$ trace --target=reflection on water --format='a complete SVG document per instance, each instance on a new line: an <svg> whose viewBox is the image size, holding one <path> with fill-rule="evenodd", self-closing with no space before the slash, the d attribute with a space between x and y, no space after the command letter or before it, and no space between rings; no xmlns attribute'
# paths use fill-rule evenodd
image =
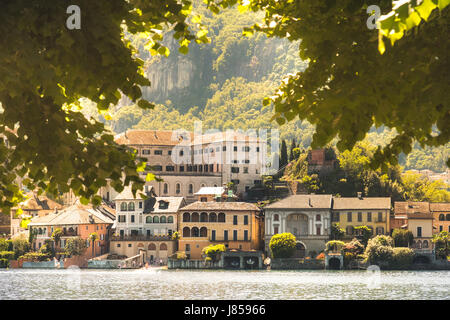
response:
<svg viewBox="0 0 450 320"><path fill-rule="evenodd" d="M372 273L364 271L230 271L190 270L64 270L41 270L13 269L15 270L0 270L0 299L182 299L261 299L268 300L291 299L397 299L450 299L450 271L385 271Z"/></svg>

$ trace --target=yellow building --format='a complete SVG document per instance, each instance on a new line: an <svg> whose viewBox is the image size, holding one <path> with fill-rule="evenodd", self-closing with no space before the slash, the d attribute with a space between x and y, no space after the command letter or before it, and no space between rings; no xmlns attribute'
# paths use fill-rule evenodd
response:
<svg viewBox="0 0 450 320"><path fill-rule="evenodd" d="M180 233L179 246L179 251L185 251L189 259L202 259L202 249L209 245L224 244L227 249L238 249L243 251L260 250L262 242L261 234L262 226L262 217L260 217L260 209L254 204L242 202L213 202L215 201L203 202L197 201L180 209L178 220L179 224L178 229Z"/></svg>
<svg viewBox="0 0 450 320"><path fill-rule="evenodd" d="M357 235L354 228L360 226L368 226L372 231L373 235L389 235L391 201L391 197L366 197L359 196L357 197L351 197L333 198L333 205L331 222L335 224L339 223L340 228L344 229L346 233L346 238L350 239Z"/></svg>

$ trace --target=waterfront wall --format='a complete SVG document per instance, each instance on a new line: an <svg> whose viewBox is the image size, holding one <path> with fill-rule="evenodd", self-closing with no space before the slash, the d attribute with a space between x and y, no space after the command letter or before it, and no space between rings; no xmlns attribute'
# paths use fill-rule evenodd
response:
<svg viewBox="0 0 450 320"><path fill-rule="evenodd" d="M89 260L87 263L87 268L92 269L117 269L123 264L123 260Z"/></svg>
<svg viewBox="0 0 450 320"><path fill-rule="evenodd" d="M303 259L289 258L283 259L277 258L279 259L272 259L270 266L272 270L321 270L325 269L325 264L324 260L312 259Z"/></svg>
<svg viewBox="0 0 450 320"><path fill-rule="evenodd" d="M213 263L209 262L207 263L203 260L195 260L169 259L168 262L168 269L210 269L223 268L223 264L222 261L215 262Z"/></svg>
<svg viewBox="0 0 450 320"><path fill-rule="evenodd" d="M22 268L35 269L55 269L55 262L53 261L44 261L36 262L24 261L22 265ZM60 264L60 268L64 268L64 264L62 261Z"/></svg>
<svg viewBox="0 0 450 320"><path fill-rule="evenodd" d="M80 268L86 268L88 265L86 257L82 256L72 256L74 257L64 259L64 268L68 268L71 266L76 266Z"/></svg>

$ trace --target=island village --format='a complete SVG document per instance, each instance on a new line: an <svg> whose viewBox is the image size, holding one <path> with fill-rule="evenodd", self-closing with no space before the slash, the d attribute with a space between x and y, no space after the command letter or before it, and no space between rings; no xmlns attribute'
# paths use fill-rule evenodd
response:
<svg viewBox="0 0 450 320"><path fill-rule="evenodd" d="M179 133L175 131L129 130L115 137L117 143L135 149L138 156L146 161L147 167L142 173L144 179L149 171L157 178L145 183L144 197L134 194L128 185L120 193L110 186L102 187L99 194L103 200L99 206L85 205L71 193L64 194L57 200L27 190L27 199L7 215L0 216L0 268L68 268L72 267L110 269L124 268L215 269L364 269L373 264L389 269L449 269L448 254L448 233L450 229L450 203L395 201L390 197L372 197L365 195L363 190L350 197L328 194L314 194L306 192L300 183L268 180L263 176L265 163L259 155L266 152L264 143L246 134L205 134L193 141L193 132ZM328 158L324 149L308 150L309 170L334 170L337 160Z"/></svg>

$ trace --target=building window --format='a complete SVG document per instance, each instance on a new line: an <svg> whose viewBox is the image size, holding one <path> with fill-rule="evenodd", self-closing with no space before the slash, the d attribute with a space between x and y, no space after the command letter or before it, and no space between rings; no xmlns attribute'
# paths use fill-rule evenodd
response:
<svg viewBox="0 0 450 320"><path fill-rule="evenodd" d="M234 173L239 173L239 167L231 167L231 172Z"/></svg>
<svg viewBox="0 0 450 320"><path fill-rule="evenodd" d="M189 184L189 188L188 191L189 189L189 194L193 194L193 184Z"/></svg>
<svg viewBox="0 0 450 320"><path fill-rule="evenodd" d="M243 173L246 174L248 174L248 167L244 167L243 169Z"/></svg>
<svg viewBox="0 0 450 320"><path fill-rule="evenodd" d="M417 237L422 237L422 227L417 227Z"/></svg>
<svg viewBox="0 0 450 320"><path fill-rule="evenodd" d="M139 209L142 209L142 202L139 202Z"/></svg>
<svg viewBox="0 0 450 320"><path fill-rule="evenodd" d="M160 221L160 223L166 223L167 219L166 221L167 218L165 216L161 216Z"/></svg>
<svg viewBox="0 0 450 320"><path fill-rule="evenodd" d="M164 183L163 188L163 193L166 194L168 193L168 184L166 183Z"/></svg>
<svg viewBox="0 0 450 320"><path fill-rule="evenodd" d="M443 231L443 227L441 224L439 227L439 232L442 232Z"/></svg>
<svg viewBox="0 0 450 320"><path fill-rule="evenodd" d="M248 241L248 230L244 230L244 241Z"/></svg>
<svg viewBox="0 0 450 320"><path fill-rule="evenodd" d="M120 242L118 245L117 243L117 247L121 247L121 246Z"/></svg>
<svg viewBox="0 0 450 320"><path fill-rule="evenodd" d="M133 215L131 215L131 223L134 223L135 221L135 216Z"/></svg>
<svg viewBox="0 0 450 320"><path fill-rule="evenodd" d="M321 227L320 226L316 226L316 235L321 235Z"/></svg>
<svg viewBox="0 0 450 320"><path fill-rule="evenodd" d="M128 202L128 211L135 211L135 206L134 202L130 202L129 204Z"/></svg>
<svg viewBox="0 0 450 320"><path fill-rule="evenodd" d="M245 215L244 218L244 225L248 225L248 215Z"/></svg>
<svg viewBox="0 0 450 320"><path fill-rule="evenodd" d="M121 211L127 211L127 203L126 202L122 202L120 207L121 209Z"/></svg>
<svg viewBox="0 0 450 320"><path fill-rule="evenodd" d="M277 214L275 214L273 220L274 221L279 221L279 215Z"/></svg>
<svg viewBox="0 0 450 320"><path fill-rule="evenodd" d="M159 217L158 216L154 216L153 219L153 223L159 223Z"/></svg>
<svg viewBox="0 0 450 320"><path fill-rule="evenodd" d="M128 247L130 247L131 249L132 245L131 242L130 244L129 242Z"/></svg>
<svg viewBox="0 0 450 320"><path fill-rule="evenodd" d="M383 222L383 213L382 212L378 212L378 222Z"/></svg>
<svg viewBox="0 0 450 320"><path fill-rule="evenodd" d="M349 235L353 235L353 226L347 226L346 229L346 234Z"/></svg>
<svg viewBox="0 0 450 320"><path fill-rule="evenodd" d="M236 241L238 240L238 231L237 230L233 230L233 240Z"/></svg>
<svg viewBox="0 0 450 320"><path fill-rule="evenodd" d="M278 234L279 232L279 228L277 224L275 227L274 225L274 234Z"/></svg>
<svg viewBox="0 0 450 320"><path fill-rule="evenodd" d="M142 152L143 155L149 155L150 154L150 150L148 149L143 149Z"/></svg>
<svg viewBox="0 0 450 320"><path fill-rule="evenodd" d="M347 214L347 220L348 222L352 222L352 214L353 213L349 212Z"/></svg>
<svg viewBox="0 0 450 320"><path fill-rule="evenodd" d="M179 194L181 191L181 186L178 182L176 185L176 194Z"/></svg>
<svg viewBox="0 0 450 320"><path fill-rule="evenodd" d="M122 222L120 223L124 222L122 223L126 222L126 215L119 215L119 217L117 218L119 218L118 222ZM88 228L87 226L86 228Z"/></svg>
<svg viewBox="0 0 450 320"><path fill-rule="evenodd" d="M212 230L211 233L211 241L215 241L216 239L216 230Z"/></svg>
<svg viewBox="0 0 450 320"><path fill-rule="evenodd" d="M156 155L162 155L163 154L162 150L155 150L154 153Z"/></svg>
<svg viewBox="0 0 450 320"><path fill-rule="evenodd" d="M180 173L181 172L184 172L184 166L181 165L179 168Z"/></svg>
<svg viewBox="0 0 450 320"><path fill-rule="evenodd" d="M167 166L166 165L166 170L167 172L171 172L175 171L175 167L173 166L169 166L171 165Z"/></svg>
<svg viewBox="0 0 450 320"><path fill-rule="evenodd" d="M372 213L371 212L367 212L367 221L370 222L372 221Z"/></svg>
<svg viewBox="0 0 450 320"><path fill-rule="evenodd" d="M362 212L358 212L358 222L362 222Z"/></svg>
<svg viewBox="0 0 450 320"><path fill-rule="evenodd" d="M233 225L237 225L238 223L238 217L239 216L235 215L233 217Z"/></svg>
<svg viewBox="0 0 450 320"><path fill-rule="evenodd" d="M219 213L218 216L218 222L225 223L226 221L226 217L225 213Z"/></svg>
<svg viewBox="0 0 450 320"><path fill-rule="evenodd" d="M322 215L318 214L316 216L316 221L321 221L321 216Z"/></svg>
<svg viewBox="0 0 450 320"><path fill-rule="evenodd" d="M167 223L173 223L174 221L173 216L169 216L167 219Z"/></svg>
<svg viewBox="0 0 450 320"><path fill-rule="evenodd" d="M222 150L225 151L226 151L226 146L223 146Z"/></svg>
<svg viewBox="0 0 450 320"><path fill-rule="evenodd" d="M162 166L160 165L156 165L152 167L154 171L162 171Z"/></svg>
<svg viewBox="0 0 450 320"><path fill-rule="evenodd" d="M186 244L185 247L185 251L189 252L190 250L190 244Z"/></svg>
<svg viewBox="0 0 450 320"><path fill-rule="evenodd" d="M233 149L234 152L237 152L238 151L238 147L236 146L234 146Z"/></svg>
<svg viewBox="0 0 450 320"><path fill-rule="evenodd" d="M146 223L152 223L153 221L151 216L147 216L146 219Z"/></svg>
<svg viewBox="0 0 450 320"><path fill-rule="evenodd" d="M224 230L224 241L228 241L228 230Z"/></svg>
<svg viewBox="0 0 450 320"><path fill-rule="evenodd" d="M172 155L172 150L168 150L168 155Z"/></svg>
<svg viewBox="0 0 450 320"><path fill-rule="evenodd" d="M332 221L335 222L339 222L339 212L332 212Z"/></svg>

